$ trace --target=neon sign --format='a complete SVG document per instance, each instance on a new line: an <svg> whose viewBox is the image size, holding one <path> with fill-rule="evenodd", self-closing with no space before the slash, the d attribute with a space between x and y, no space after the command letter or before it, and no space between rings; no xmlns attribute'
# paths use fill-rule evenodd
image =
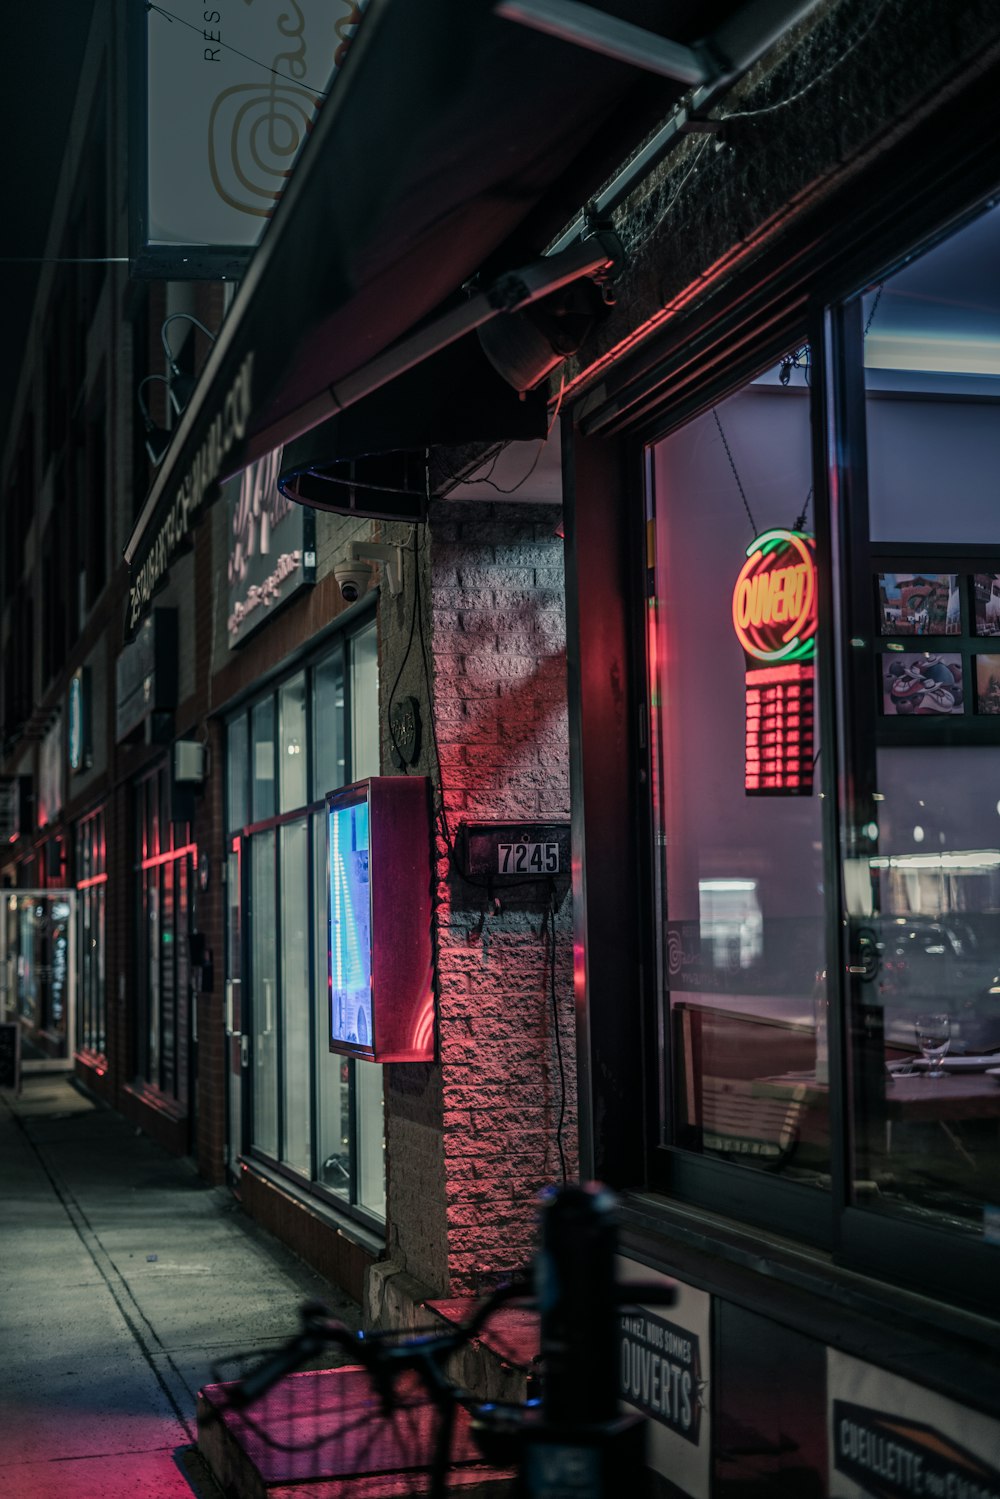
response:
<svg viewBox="0 0 1000 1499"><path fill-rule="evenodd" d="M817 620L816 603L816 570L813 538L797 531L771 529L755 539L747 551L747 559L737 579L733 594L732 613L735 631L747 656L763 663L810 660L814 656Z"/></svg>
<svg viewBox="0 0 1000 1499"><path fill-rule="evenodd" d="M816 569L813 538L797 531L772 529L757 537L747 550L747 559L737 579L732 600L733 627L746 655L745 700L745 790L747 795L810 795L813 788L814 746L814 665L817 612Z"/></svg>

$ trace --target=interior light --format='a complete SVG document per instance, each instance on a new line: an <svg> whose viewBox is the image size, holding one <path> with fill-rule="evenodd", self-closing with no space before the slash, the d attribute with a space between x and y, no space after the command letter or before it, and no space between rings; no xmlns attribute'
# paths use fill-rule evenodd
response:
<svg viewBox="0 0 1000 1499"><path fill-rule="evenodd" d="M1000 339L984 336L935 335L926 331L904 332L877 332L873 330L866 337L864 347L864 364L869 368L976 375L1000 375Z"/></svg>
<svg viewBox="0 0 1000 1499"><path fill-rule="evenodd" d="M912 831L912 835L914 842L919 843L923 842L925 835L923 827L919 825L915 825Z"/></svg>
<svg viewBox="0 0 1000 1499"><path fill-rule="evenodd" d="M699 881L699 891L712 893L731 892L751 892L757 889L757 881L750 879L712 879Z"/></svg>

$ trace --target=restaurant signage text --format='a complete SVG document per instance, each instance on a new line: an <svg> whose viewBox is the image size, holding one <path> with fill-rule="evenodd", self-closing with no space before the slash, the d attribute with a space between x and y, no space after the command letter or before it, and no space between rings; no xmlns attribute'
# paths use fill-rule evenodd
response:
<svg viewBox="0 0 1000 1499"><path fill-rule="evenodd" d="M365 0L200 0L171 0L170 5L142 5L144 26L134 64L134 138L146 145L136 162L133 195L132 254L135 273L175 279L201 277L213 271L236 275L275 209L326 94L360 22Z"/></svg>
<svg viewBox="0 0 1000 1499"><path fill-rule="evenodd" d="M164 514L155 519L148 541L133 566L130 584L126 631L128 639L133 636L157 588L164 579L172 559L186 544L207 492L217 479L226 456L235 444L243 440L251 411L253 355L251 350L245 357L188 470L179 483Z"/></svg>
<svg viewBox="0 0 1000 1499"><path fill-rule="evenodd" d="M646 1465L691 1499L709 1499L711 1488L710 1320L712 1303L709 1294L627 1256L616 1257L616 1278L620 1284L660 1282L671 1287L674 1297L669 1319L643 1305L623 1306L619 1315L616 1353L618 1391L623 1410L636 1410L649 1417L646 1430Z"/></svg>
<svg viewBox="0 0 1000 1499"><path fill-rule="evenodd" d="M830 1491L845 1499L867 1496L880 1499L1000 1499L1000 1468L996 1465L1000 1446L1000 1422L882 1369L829 1348L827 1355Z"/></svg>
<svg viewBox="0 0 1000 1499"><path fill-rule="evenodd" d="M699 1339L668 1321L646 1310L625 1313L620 1317L619 1338L619 1393L621 1398L648 1416L660 1421L686 1440L698 1444L701 1410L699 1399L701 1368Z"/></svg>
<svg viewBox="0 0 1000 1499"><path fill-rule="evenodd" d="M300 589L315 582L315 516L311 508L292 503L278 490L281 456L280 448L251 465L227 485L230 546L228 561L229 609L227 624L230 648L237 646L267 620Z"/></svg>

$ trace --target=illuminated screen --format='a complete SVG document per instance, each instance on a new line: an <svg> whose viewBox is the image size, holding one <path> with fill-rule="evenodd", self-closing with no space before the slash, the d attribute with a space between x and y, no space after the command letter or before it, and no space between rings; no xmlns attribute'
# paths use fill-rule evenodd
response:
<svg viewBox="0 0 1000 1499"><path fill-rule="evenodd" d="M371 911L369 865L369 806L366 798L328 809L329 868L329 935L330 1035L333 1042L367 1048L373 1048L371 961Z"/></svg>

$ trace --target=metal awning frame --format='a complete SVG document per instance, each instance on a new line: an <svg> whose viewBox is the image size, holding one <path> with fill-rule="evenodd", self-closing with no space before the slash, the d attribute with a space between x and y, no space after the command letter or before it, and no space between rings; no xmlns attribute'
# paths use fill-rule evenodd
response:
<svg viewBox="0 0 1000 1499"><path fill-rule="evenodd" d="M603 222L639 182L691 130L707 127L698 117L785 32L813 11L822 0L752 0L713 34L693 50L703 74L707 59L716 59L716 75L696 86L663 125L549 247L543 260L494 284L489 293L475 293L469 301L388 348L337 384L300 406L284 423L267 432L272 448L290 440L370 394L484 322L545 295L572 280L608 269L606 249L593 262L597 247L582 248L595 220ZM179 478L170 453L181 451L200 420L203 406L237 337L243 309L249 305L282 233L290 223L306 180L300 170L293 173L281 201L274 225L255 253L232 308L222 328L123 552L130 566L138 554L164 494ZM352 61L376 42L379 21L390 0L371 0L345 66L318 120L312 158L336 129L340 108L351 89ZM534 0L499 0L497 12L527 25ZM504 301L497 289L530 272L530 285L524 298ZM662 38L650 36L648 42L664 46ZM566 256L575 245L582 247L579 254ZM217 478L231 477L223 466ZM544 267L562 256L563 264Z"/></svg>

